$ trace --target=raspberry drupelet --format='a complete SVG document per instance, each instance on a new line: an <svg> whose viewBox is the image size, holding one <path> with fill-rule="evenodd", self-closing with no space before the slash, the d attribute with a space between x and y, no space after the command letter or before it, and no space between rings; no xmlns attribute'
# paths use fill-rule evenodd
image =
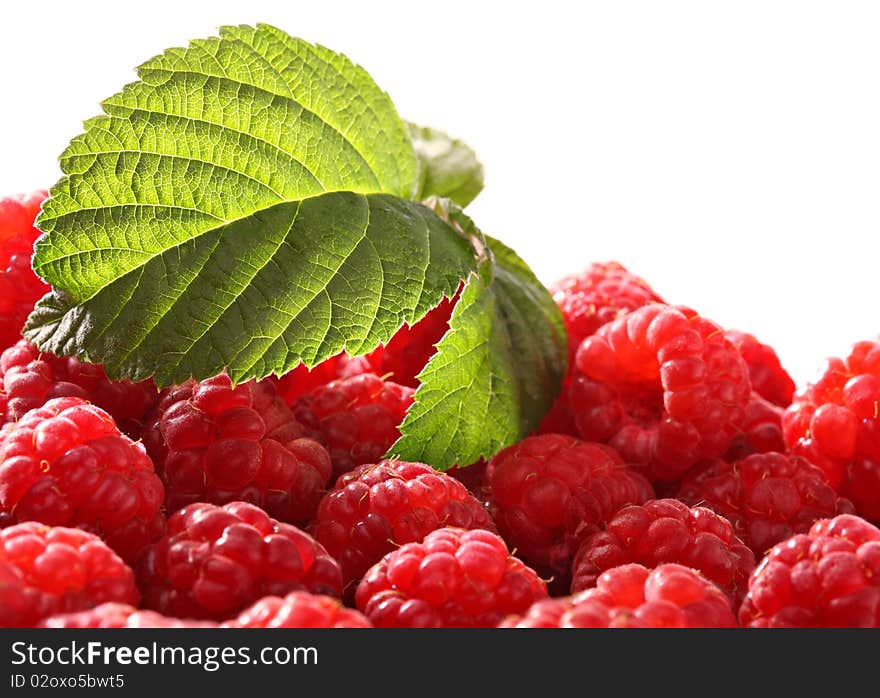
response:
<svg viewBox="0 0 880 698"><path fill-rule="evenodd" d="M792 403L783 416L783 429L786 443L792 452L802 455L823 470L831 486L853 502L859 515L872 520L880 520L880 392L880 341L863 341L855 344L844 358L830 358L817 379L797 392Z"/></svg>
<svg viewBox="0 0 880 698"><path fill-rule="evenodd" d="M376 627L436 628L441 627L495 627L506 615L523 613L536 601L547 596L546 585L535 572L510 554L503 540L489 531L442 528L428 534L421 543L409 543L388 554L368 572L357 588L356 597L357 606Z"/></svg>
<svg viewBox="0 0 880 698"><path fill-rule="evenodd" d="M744 594L749 576L755 565L754 554L736 535L730 522L709 509L702 507L690 507L674 499L651 500L643 505L625 507L615 515L603 530L585 539L574 558L572 593L593 587L603 571L628 563L637 563L652 567L665 563L677 563L693 568L718 585L737 604Z"/></svg>
<svg viewBox="0 0 880 698"><path fill-rule="evenodd" d="M98 537L82 530L63 527L51 527L33 521L0 529L0 627L32 627L49 616L80 611L108 602L137 605L139 597L132 570Z"/></svg>
<svg viewBox="0 0 880 698"><path fill-rule="evenodd" d="M850 515L817 521L807 534L799 534L774 546L755 570L749 581L748 592L739 611L740 622L743 626L760 628L777 627L880 627L880 530L863 519Z"/></svg>
<svg viewBox="0 0 880 698"><path fill-rule="evenodd" d="M725 330L725 336L740 352L748 367L752 389L765 399L771 403L784 408L790 404L795 390L795 382L783 367L774 349L769 345L762 343L754 336L748 333L735 330Z"/></svg>
<svg viewBox="0 0 880 698"><path fill-rule="evenodd" d="M228 376L223 374L197 383L192 381L164 393L145 437L149 450L166 485L168 511L173 512L193 502L225 503L231 501L248 501L264 509L273 517L289 523L303 524L312 518L331 475L332 468L329 455L322 445L310 438L270 383L250 381L233 387Z"/></svg>
<svg viewBox="0 0 880 698"><path fill-rule="evenodd" d="M333 464L334 477L343 474L362 464L378 462L400 436L399 427L413 401L413 389L381 378L371 372L331 382L318 388L298 401L294 407L295 416L309 432L326 446Z"/></svg>
<svg viewBox="0 0 880 698"><path fill-rule="evenodd" d="M578 435L569 403L569 394L573 376L576 352L582 341L609 322L627 313L650 303L664 302L643 279L631 273L617 262L603 263L593 263L580 273L564 277L548 288L562 313L568 336L569 358L569 369L559 396L549 412L543 419L539 429L539 433L562 433Z"/></svg>
<svg viewBox="0 0 880 698"><path fill-rule="evenodd" d="M72 628L89 629L112 628L216 628L217 624L213 622L173 618L148 610L140 610L131 605L120 603L105 603L88 610L51 616L43 620L38 626L44 628Z"/></svg>
<svg viewBox="0 0 880 698"><path fill-rule="evenodd" d="M224 623L224 627L241 628L369 628L373 627L369 620L359 611L344 607L339 600L328 596L299 591L290 593L283 598L275 596L265 597L238 615L235 619Z"/></svg>
<svg viewBox="0 0 880 698"><path fill-rule="evenodd" d="M486 508L470 494L461 482L424 464L401 461L388 460L373 464L365 464L339 478L334 488L326 494L309 529L315 537L341 564L346 585L358 579L385 555L402 544L421 541L431 531L446 526L468 529L482 528L494 531L495 527Z"/></svg>
<svg viewBox="0 0 880 698"><path fill-rule="evenodd" d="M705 463L691 471L679 487L678 498L688 504L706 506L730 521L736 533L759 558L771 547L797 533L806 533L816 520L853 512L852 504L840 496L828 485L822 472L803 458L783 453L763 453L752 455L733 463L717 460Z"/></svg>
<svg viewBox="0 0 880 698"><path fill-rule="evenodd" d="M754 453L781 452L785 450L785 445L782 428L782 421L783 409L769 402L753 391L740 420L736 425L736 432L724 456L725 460L731 461L738 460Z"/></svg>
<svg viewBox="0 0 880 698"><path fill-rule="evenodd" d="M281 595L298 590L340 596L342 591L342 578L338 563L310 536L294 526L274 520L259 508L245 502L233 502L221 507L204 503L191 504L169 518L165 536L147 549L137 566L138 582L143 594L145 607L172 617L225 620L266 595Z"/></svg>
<svg viewBox="0 0 880 698"><path fill-rule="evenodd" d="M731 628L737 626L736 616L726 595L713 583L691 568L669 562L650 570L639 564L627 564L607 570L598 578L596 587L569 597L538 601L521 616L509 616L498 626L505 628Z"/></svg>
<svg viewBox="0 0 880 698"><path fill-rule="evenodd" d="M138 382L126 380L116 381L109 379L101 366L82 362L73 357L59 357L41 351L25 340L21 340L0 354L0 391L5 397L7 404L6 421L18 420L27 411L42 406L47 400L58 397L78 397L87 400L109 413L120 428L134 438L139 438L146 414L157 405L159 394L151 379Z"/></svg>
<svg viewBox="0 0 880 698"><path fill-rule="evenodd" d="M47 194L44 190L25 195L0 199L0 352L20 339L24 324L35 303L51 289L32 270L31 263L35 242L41 231L34 227L34 221Z"/></svg>
<svg viewBox="0 0 880 698"><path fill-rule="evenodd" d="M544 574L567 580L578 541L594 531L625 505L642 503L654 497L653 487L642 475L626 466L617 452L609 446L586 442L562 434L547 434L529 437L501 451L489 461L488 474L491 491L490 507L501 534L520 556Z"/></svg>
<svg viewBox="0 0 880 698"><path fill-rule="evenodd" d="M40 408L26 413L18 422L7 424L0 432L0 508L10 523L34 521L53 526L77 527L99 534L125 561L133 561L143 548L162 534L165 520L163 509L164 490L143 445L132 441L118 430L112 418L103 410L77 397L52 399Z"/></svg>
<svg viewBox="0 0 880 698"><path fill-rule="evenodd" d="M701 459L719 457L727 450L743 419L743 413L751 394L747 368L740 354L724 337L721 328L690 310L655 304L638 309L604 326L583 342L577 352L575 373L570 402L579 432L584 439L608 443L616 448L627 462L641 467L651 481L669 481L677 479Z"/></svg>

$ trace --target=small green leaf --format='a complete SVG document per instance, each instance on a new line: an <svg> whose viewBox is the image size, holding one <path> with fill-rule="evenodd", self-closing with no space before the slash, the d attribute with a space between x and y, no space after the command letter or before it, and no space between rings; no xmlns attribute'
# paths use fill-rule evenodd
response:
<svg viewBox="0 0 880 698"><path fill-rule="evenodd" d="M140 79L103 103L105 114L89 121L60 158L64 176L52 190L37 224L46 234L38 241L33 268L57 290L41 302L28 322L26 336L43 349L103 363L111 375L138 378L154 374L160 384L213 375L225 368L236 381L283 371L302 361L311 365L345 348L360 354L389 339L402 323L416 321L476 267L472 243L422 205L406 200L418 192L417 161L406 129L389 99L364 70L340 54L289 36L271 26L222 28L219 36L165 52L137 69Z"/></svg>
<svg viewBox="0 0 880 698"><path fill-rule="evenodd" d="M402 436L388 452L406 460L426 462L443 471L457 464L467 465L521 439L536 428L558 393L567 367L566 335L561 313L549 293L520 258L501 242L485 236L488 251L477 272L469 277L451 317L450 328L438 344L438 350L419 377L421 384L415 394L415 401L401 427ZM450 219L472 236L479 232L460 211L453 211Z"/></svg>
<svg viewBox="0 0 880 698"><path fill-rule="evenodd" d="M469 204L483 189L483 166L478 160L474 151L464 142L452 138L443 132L429 127L422 127L408 122L409 133L420 164L420 181L418 199L425 199L432 196L448 198L463 207Z"/></svg>

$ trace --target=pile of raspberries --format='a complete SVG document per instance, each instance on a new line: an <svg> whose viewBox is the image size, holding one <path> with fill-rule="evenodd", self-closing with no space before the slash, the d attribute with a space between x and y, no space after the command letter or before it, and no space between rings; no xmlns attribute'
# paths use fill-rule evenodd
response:
<svg viewBox="0 0 880 698"><path fill-rule="evenodd" d="M689 307L668 305L647 283L617 263L597 264L550 287L568 329L570 365L560 394L536 432L479 463L462 463L444 474L428 464L386 459L419 384L420 374L447 329L455 299L449 299L366 357L340 354L311 369L236 385L224 374L160 390L151 382L112 381L100 366L42 352L21 337L25 319L48 287L31 269L36 217L46 192L0 200L0 627L859 627L880 627L880 528L880 397L880 340L860 341L844 357L830 359L816 380L797 389L772 348L745 332L724 329Z"/></svg>

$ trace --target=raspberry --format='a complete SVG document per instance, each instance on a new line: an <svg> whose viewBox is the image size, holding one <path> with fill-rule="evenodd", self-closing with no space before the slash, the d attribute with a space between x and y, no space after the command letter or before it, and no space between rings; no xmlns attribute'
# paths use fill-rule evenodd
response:
<svg viewBox="0 0 880 698"><path fill-rule="evenodd" d="M334 488L321 501L316 518L309 530L322 545L340 562L346 584L358 579L387 553L406 543L421 541L429 532L444 526L453 526L464 529L482 528L496 530L486 507L470 495L462 483L424 464L387 460L374 464L365 464L339 478Z"/></svg>
<svg viewBox="0 0 880 698"><path fill-rule="evenodd" d="M510 554L503 540L489 531L442 528L428 534L421 543L409 543L390 553L371 569L357 588L356 597L357 606L376 627L494 627L507 615L525 612L534 602L547 596L546 586L534 571Z"/></svg>
<svg viewBox="0 0 880 698"><path fill-rule="evenodd" d="M35 522L26 522L0 530L0 627L31 627L48 616L84 610L106 602L136 604L139 597L132 572L119 557L96 536L81 530L62 527L51 527Z"/></svg>
<svg viewBox="0 0 880 698"><path fill-rule="evenodd" d="M735 330L725 330L725 337L739 350L747 365L752 389L769 402L782 407L787 407L791 402L795 387L794 381L783 367L774 349L769 345L761 343L753 335Z"/></svg>
<svg viewBox="0 0 880 698"><path fill-rule="evenodd" d="M539 427L538 433L560 433L574 435L578 434L569 403L569 397L574 371L575 355L581 342L609 322L631 311L650 303L663 302L643 279L632 274L617 262L591 264L581 273L564 277L548 288L562 312L568 335L569 359L569 369L559 396Z"/></svg>
<svg viewBox="0 0 880 698"><path fill-rule="evenodd" d="M31 262L34 242L41 232L32 225L43 201L47 196L47 192L40 191L24 196L0 198L0 352L20 339L23 326L34 305L50 288L32 271Z"/></svg>
<svg viewBox="0 0 880 698"><path fill-rule="evenodd" d="M78 397L88 400L110 414L123 431L139 438L142 423L147 412L155 406L158 400L158 393L152 379L134 383L128 380L113 381L108 378L100 365L84 363L73 357L57 357L48 353L43 353L25 340L21 340L0 354L0 393L5 394L8 404L6 421L17 420L28 411L42 406L47 400L58 397Z"/></svg>
<svg viewBox="0 0 880 698"><path fill-rule="evenodd" d="M167 617L153 611L138 609L130 605L119 603L105 603L91 609L78 612L49 616L38 625L44 628L78 628L82 629L97 628L210 628L217 627L216 622L185 620Z"/></svg>
<svg viewBox="0 0 880 698"><path fill-rule="evenodd" d="M567 598L551 599L537 602L522 616L508 616L499 627L518 628L736 628L737 622L729 600L717 586L692 569L681 565L668 563L651 570L637 564L627 564L607 570L598 578L596 587Z"/></svg>
<svg viewBox="0 0 880 698"><path fill-rule="evenodd" d="M651 480L675 480L701 459L721 456L728 449L751 393L746 365L739 353L724 337L720 327L689 310L654 304L636 310L604 326L583 342L577 352L575 376L570 400L579 432L584 439L608 443L616 448L627 462L640 465Z"/></svg>
<svg viewBox="0 0 880 698"><path fill-rule="evenodd" d="M782 419L783 409L769 402L753 391L740 420L736 425L737 430L724 456L727 461L738 460L754 453L781 452L785 450L785 446L782 430Z"/></svg>
<svg viewBox="0 0 880 698"><path fill-rule="evenodd" d="M800 534L774 546L753 573L749 581L748 593L739 611L742 626L756 627L880 627L880 530L857 516L842 515L835 518L817 521L807 534Z"/></svg>
<svg viewBox="0 0 880 698"><path fill-rule="evenodd" d="M417 377L437 350L436 345L447 331L451 315L460 293L456 293L452 299L443 298L439 304L413 325L403 325L387 343L369 354L367 358L375 373L389 378L398 384L413 388L418 387L420 383Z"/></svg>
<svg viewBox="0 0 880 698"><path fill-rule="evenodd" d="M803 458L782 453L764 453L752 455L733 463L716 460L693 469L681 484L678 498L690 504L698 504L708 507L731 522L737 535L759 556L777 543L797 533L806 533L816 520L852 512L853 508L849 501L840 497L827 483L822 472Z"/></svg>
<svg viewBox="0 0 880 698"><path fill-rule="evenodd" d="M306 433L270 383L252 381L233 387L228 376L223 374L198 383L190 382L164 393L147 437L148 446L167 488L166 507L172 512L195 502L225 503L231 501L248 501L266 510L271 516L290 523L304 523L312 518L331 474L332 468L328 452Z"/></svg>
<svg viewBox="0 0 880 698"><path fill-rule="evenodd" d="M501 533L523 558L542 572L559 577L567 577L578 540L590 533L625 505L641 503L655 497L651 485L643 476L626 466L618 454L608 446L585 442L566 435L548 434L529 437L493 456L488 466L492 512Z"/></svg>
<svg viewBox="0 0 880 698"><path fill-rule="evenodd" d="M880 387L880 340L855 343L846 357L829 359L818 379L797 392L792 403L783 416L783 431L790 450L805 457L823 470L831 486L853 502L858 513L868 519L880 520Z"/></svg>
<svg viewBox="0 0 880 698"><path fill-rule="evenodd" d="M658 499L639 506L629 506L622 509L613 517L604 530L586 538L578 550L573 565L572 593L593 587L602 572L617 566L633 562L652 567L665 563L678 563L695 569L720 587L735 601L739 601L745 592L748 577L755 565L754 554L735 534L731 523L708 508L690 507L674 499Z"/></svg>
<svg viewBox="0 0 880 698"><path fill-rule="evenodd" d="M413 401L413 389L383 379L373 374L367 373L335 381L320 387L298 401L294 407L295 416L314 436L325 444L330 454L335 477L347 472L359 465L379 461L400 436L399 427Z"/></svg>
<svg viewBox="0 0 880 698"><path fill-rule="evenodd" d="M144 594L144 606L173 617L190 618L225 619L266 595L283 595L290 591L301 590L338 596L342 593L342 580L339 566L313 538L292 525L275 521L259 508L245 502L233 502L221 507L204 503L191 504L169 518L166 535L146 551L137 568L139 584Z"/></svg>
<svg viewBox="0 0 880 698"><path fill-rule="evenodd" d="M96 533L125 560L132 561L142 548L160 536L164 529L163 487L142 444L133 442L119 431L111 417L101 409L77 397L55 398L40 408L29 412L20 420L6 425L0 432L0 509L8 514L8 523L37 521L47 525L77 527Z"/></svg>
<svg viewBox="0 0 880 698"><path fill-rule="evenodd" d="M303 363L278 378L272 376L266 380L274 383L278 393L287 404L291 406L295 404L297 400L317 388L338 379L371 371L372 367L366 357L350 357L347 353L342 352L318 364L310 370Z"/></svg>
<svg viewBox="0 0 880 698"><path fill-rule="evenodd" d="M344 607L337 599L327 596L311 594L307 592L292 592L283 598L275 596L263 598L252 606L241 613L232 621L225 623L225 627L244 628L369 628L373 625L358 611Z"/></svg>

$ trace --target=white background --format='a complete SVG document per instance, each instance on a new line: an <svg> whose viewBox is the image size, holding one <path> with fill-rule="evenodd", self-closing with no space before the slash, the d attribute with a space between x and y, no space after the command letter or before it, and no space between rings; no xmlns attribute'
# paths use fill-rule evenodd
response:
<svg viewBox="0 0 880 698"><path fill-rule="evenodd" d="M203 2L110 2L6 3L0 19L0 192L12 193L50 185L60 176L55 160L85 118L98 114L97 103L136 77L130 69L167 47L211 34L220 24L266 22L343 52L366 67L409 119L440 127L470 142L486 165L487 188L471 209L480 227L517 248L545 282L596 260L616 259L647 278L668 301L688 304L726 326L748 330L774 345L797 380L807 379L826 357L878 332L878 235L880 216L880 3L835 1L563 2L312 2L243 0Z"/></svg>

